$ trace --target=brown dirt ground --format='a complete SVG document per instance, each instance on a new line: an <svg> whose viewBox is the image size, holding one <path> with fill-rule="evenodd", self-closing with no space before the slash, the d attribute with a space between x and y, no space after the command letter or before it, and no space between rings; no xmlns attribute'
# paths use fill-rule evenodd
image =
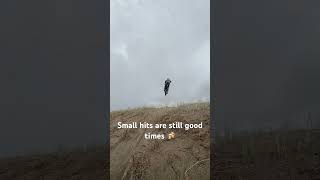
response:
<svg viewBox="0 0 320 180"><path fill-rule="evenodd" d="M209 131L210 127L210 107L209 103L196 103L192 104L187 104L176 107L150 108L140 108L129 110L111 112L110 131L110 176L112 180L139 180L143 179L148 180L187 180L200 179L205 180L210 178L210 135ZM187 131L183 129L121 129L117 128L117 121L122 123L139 122L158 123L169 124L174 122L193 123L198 123L203 122L203 129L191 129ZM167 138L163 140L149 140L144 138L144 133L148 132L167 135L171 131L175 132L177 138L169 140Z"/></svg>

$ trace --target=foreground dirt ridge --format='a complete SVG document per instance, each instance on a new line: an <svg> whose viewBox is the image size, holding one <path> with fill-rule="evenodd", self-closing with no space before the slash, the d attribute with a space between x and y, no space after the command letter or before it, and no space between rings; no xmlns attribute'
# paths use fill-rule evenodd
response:
<svg viewBox="0 0 320 180"><path fill-rule="evenodd" d="M190 180L195 179L209 179L210 177L210 123L210 107L209 103L193 103L191 104L186 104L175 107L147 108L149 107L111 112L110 123L110 176L112 180L125 179L148 179L152 180L165 179L170 179L175 180L186 179ZM136 122L161 123L169 124L174 122L193 123L198 123L203 122L203 129L191 129L187 131L183 129L118 129L117 124L119 122L125 123ZM167 134L173 130L176 134L176 138L172 140L148 140L144 138L145 132L168 135Z"/></svg>

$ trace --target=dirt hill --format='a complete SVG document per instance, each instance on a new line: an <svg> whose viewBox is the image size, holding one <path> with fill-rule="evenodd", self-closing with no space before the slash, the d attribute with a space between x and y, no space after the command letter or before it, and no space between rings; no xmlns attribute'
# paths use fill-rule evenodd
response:
<svg viewBox="0 0 320 180"><path fill-rule="evenodd" d="M209 103L194 103L192 104L186 104L175 107L149 108L139 108L135 109L111 112L110 125L110 172L112 180L130 179L167 180L185 180L200 179L204 180L210 178L210 135L209 131L210 127L210 107ZM168 124L178 122L193 124L198 124L203 121L203 128L185 130L184 128L168 129L170 128L162 128L158 129L154 128L149 129L143 128L136 128L128 129L118 128L118 122L127 123L140 122ZM165 134L165 139L145 139L145 133ZM168 140L167 134L173 131L177 136L173 139Z"/></svg>

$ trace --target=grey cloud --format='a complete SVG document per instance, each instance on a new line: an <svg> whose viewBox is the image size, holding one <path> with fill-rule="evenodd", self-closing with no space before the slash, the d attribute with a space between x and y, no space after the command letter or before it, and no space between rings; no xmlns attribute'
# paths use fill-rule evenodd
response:
<svg viewBox="0 0 320 180"><path fill-rule="evenodd" d="M186 0L142 1L117 0L119 1L111 1L111 85L110 95L111 99L111 110L154 104L172 104L180 102L189 102L203 99L209 100L210 93L209 89L210 85L210 11L209 0L194 1ZM170 88L169 96L164 97L163 88L164 81L167 77L171 78L173 82Z"/></svg>

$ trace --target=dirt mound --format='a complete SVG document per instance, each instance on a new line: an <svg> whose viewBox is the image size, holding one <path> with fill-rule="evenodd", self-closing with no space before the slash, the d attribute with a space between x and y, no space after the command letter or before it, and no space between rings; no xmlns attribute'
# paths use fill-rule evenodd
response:
<svg viewBox="0 0 320 180"><path fill-rule="evenodd" d="M129 110L111 112L110 125L110 174L112 180L131 179L135 180L144 179L150 180L171 179L177 180L184 179L190 180L195 179L201 179L205 180L210 178L210 131L210 107L209 103L194 103L192 104L187 104L176 107L150 108L140 108ZM157 123L168 124L176 122L191 123L203 123L203 128L199 129L188 129L190 130L162 128L158 129L153 128L149 129L124 129L118 128L118 122L126 123L137 122ZM166 135L172 131L177 135L174 139L168 140L167 138L156 140L145 139L144 134L147 133L164 134Z"/></svg>

